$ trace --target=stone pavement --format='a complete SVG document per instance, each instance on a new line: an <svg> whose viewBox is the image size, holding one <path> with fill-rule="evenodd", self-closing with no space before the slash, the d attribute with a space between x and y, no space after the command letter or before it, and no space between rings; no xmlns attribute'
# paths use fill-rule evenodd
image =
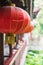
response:
<svg viewBox="0 0 43 65"><path fill-rule="evenodd" d="M29 40L29 47L28 45L30 51L31 50L43 50L43 36L41 36L37 38L32 39L34 40Z"/></svg>

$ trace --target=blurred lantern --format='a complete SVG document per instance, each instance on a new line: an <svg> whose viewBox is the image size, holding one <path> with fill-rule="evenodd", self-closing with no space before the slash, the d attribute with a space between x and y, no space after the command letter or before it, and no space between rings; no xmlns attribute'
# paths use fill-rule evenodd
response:
<svg viewBox="0 0 43 65"><path fill-rule="evenodd" d="M17 16L18 22L17 28L18 27L15 33L18 34L22 32L29 22L30 25L30 17L28 17L29 13L27 16L27 12L20 8L19 7L18 14L18 18ZM17 6L17 8L18 8L18 7Z"/></svg>
<svg viewBox="0 0 43 65"><path fill-rule="evenodd" d="M25 28L27 29L26 27L27 27L28 24L28 29L29 29L31 23L31 19L29 15L26 11L23 11L23 15L24 15L24 21L21 27L16 33L16 34L20 32L20 33L27 33L24 30L25 30ZM24 32L23 32L24 31Z"/></svg>
<svg viewBox="0 0 43 65"><path fill-rule="evenodd" d="M28 23L28 25L29 27L31 23L29 22L31 21L28 13L24 10L18 7L10 6L4 6L0 8L0 32L3 33L14 33L18 34L21 33L26 27ZM25 32L24 31L24 33L25 33Z"/></svg>
<svg viewBox="0 0 43 65"><path fill-rule="evenodd" d="M21 32L23 33L27 33L31 32L34 28L34 27L30 22L30 26L28 23L27 25L23 31Z"/></svg>
<svg viewBox="0 0 43 65"><path fill-rule="evenodd" d="M34 28L34 27L31 23L29 28L29 26L26 26L28 27L24 30L27 30L25 32L27 33L32 31Z"/></svg>
<svg viewBox="0 0 43 65"><path fill-rule="evenodd" d="M26 16L22 13L25 13L22 11L25 11L20 8L9 6L3 6L0 10L0 23L1 21L0 28L0 32L3 33L16 33L18 29L19 30L22 26L22 25L24 21L25 23L28 22L27 20L26 22L25 21L24 18L25 20L24 16ZM19 31L19 33L20 33L20 32Z"/></svg>
<svg viewBox="0 0 43 65"><path fill-rule="evenodd" d="M29 15L25 10L24 13L25 16L24 17L25 22L24 20L22 27L21 26L20 31L19 29L17 33L20 33L18 32L23 33L27 33L31 32L34 28L34 26L31 21L31 19ZM26 25L26 23L27 23L27 24Z"/></svg>

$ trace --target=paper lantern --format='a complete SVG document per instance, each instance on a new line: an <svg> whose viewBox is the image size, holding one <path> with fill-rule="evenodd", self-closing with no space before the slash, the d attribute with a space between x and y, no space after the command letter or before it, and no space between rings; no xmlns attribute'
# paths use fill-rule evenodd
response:
<svg viewBox="0 0 43 65"><path fill-rule="evenodd" d="M13 7L13 6L4 6L0 8L0 31L1 33L16 33L18 30L21 29L21 28L24 29L24 28L27 25L28 21L25 20L28 19L24 13L24 10L20 8L17 7ZM24 26L25 25L25 26ZM23 26L23 27L22 26ZM20 33L20 32L19 32Z"/></svg>
<svg viewBox="0 0 43 65"><path fill-rule="evenodd" d="M4 6L0 8L0 33L13 33L17 34L22 33L26 33L24 32L26 31L22 32L27 26L28 24L28 28L30 26L30 22L31 22L29 14L24 10L18 7L10 6Z"/></svg>
<svg viewBox="0 0 43 65"><path fill-rule="evenodd" d="M29 28L27 25L27 29L24 30L26 30L25 33L27 33L31 32L34 28L33 24L32 26L31 24Z"/></svg>
<svg viewBox="0 0 43 65"><path fill-rule="evenodd" d="M27 33L31 32L34 28L34 26L30 24L29 26L29 23L26 27L21 33Z"/></svg>
<svg viewBox="0 0 43 65"><path fill-rule="evenodd" d="M29 15L26 11L23 11L24 17L24 21L21 27L16 33L16 34L20 32L21 33L26 33L22 31L24 31L24 29L28 26L26 25L30 26L31 19Z"/></svg>
<svg viewBox="0 0 43 65"><path fill-rule="evenodd" d="M27 33L31 32L34 28L34 26L31 22L31 19L29 15L25 10L24 12L25 18L24 19L25 21L24 21L22 26L20 30L19 29L17 33L20 33L18 32L23 33ZM25 26L26 21L29 21L28 22Z"/></svg>

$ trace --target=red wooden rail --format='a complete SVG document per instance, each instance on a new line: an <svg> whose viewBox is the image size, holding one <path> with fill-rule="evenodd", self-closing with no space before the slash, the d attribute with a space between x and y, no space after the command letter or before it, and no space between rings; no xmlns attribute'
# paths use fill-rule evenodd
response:
<svg viewBox="0 0 43 65"><path fill-rule="evenodd" d="M12 56L7 59L4 63L4 65L14 65L12 64L16 65L20 65L20 63L24 50L26 46L26 44L24 42L23 45L21 45L19 49L17 49L14 53L13 51Z"/></svg>

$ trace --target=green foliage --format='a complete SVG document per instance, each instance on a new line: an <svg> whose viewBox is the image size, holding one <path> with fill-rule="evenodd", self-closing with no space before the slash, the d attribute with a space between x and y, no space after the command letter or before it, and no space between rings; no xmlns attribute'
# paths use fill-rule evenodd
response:
<svg viewBox="0 0 43 65"><path fill-rule="evenodd" d="M43 51L33 50L29 50L27 54L25 64L23 65L43 65Z"/></svg>

